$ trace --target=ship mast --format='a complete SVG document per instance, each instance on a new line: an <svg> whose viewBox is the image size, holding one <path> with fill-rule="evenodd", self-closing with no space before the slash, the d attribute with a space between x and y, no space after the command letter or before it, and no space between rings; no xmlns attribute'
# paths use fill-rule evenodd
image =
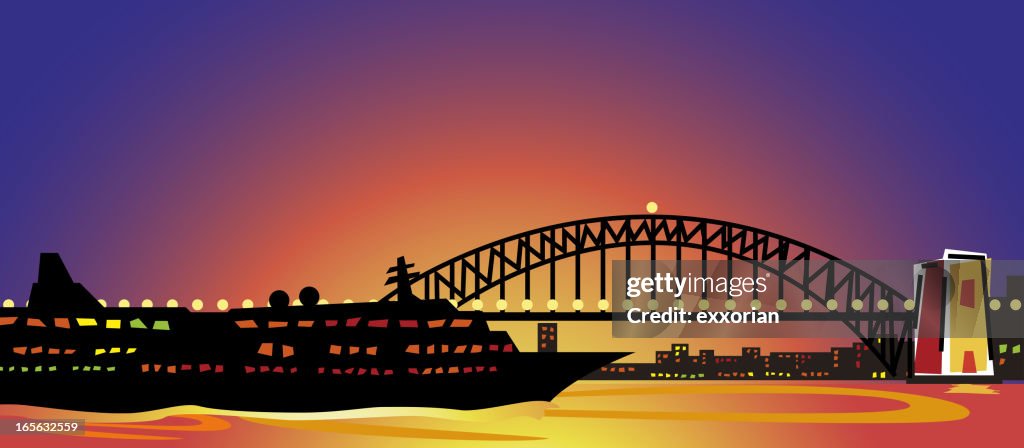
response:
<svg viewBox="0 0 1024 448"><path fill-rule="evenodd" d="M412 293L411 280L420 274L417 272L409 272L408 269L414 267L414 264L406 263L405 256L397 258L397 264L388 269L388 274L393 273L396 275L389 277L385 284L397 284L396 288L397 292L396 296L398 302L407 302L421 300Z"/></svg>

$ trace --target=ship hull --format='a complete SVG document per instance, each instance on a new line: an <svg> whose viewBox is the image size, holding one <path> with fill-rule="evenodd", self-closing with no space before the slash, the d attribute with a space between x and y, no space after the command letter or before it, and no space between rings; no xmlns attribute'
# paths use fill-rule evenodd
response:
<svg viewBox="0 0 1024 448"><path fill-rule="evenodd" d="M493 407L526 401L549 401L574 382L596 369L623 357L627 353L518 353L493 372L460 374L375 376L295 375L249 375L233 372L213 378L163 377L98 373L81 382L59 375L5 375L0 378L0 403L27 405L68 410L113 413L141 412L178 406L193 405L216 409L261 412L323 412L373 407L429 407L467 410Z"/></svg>

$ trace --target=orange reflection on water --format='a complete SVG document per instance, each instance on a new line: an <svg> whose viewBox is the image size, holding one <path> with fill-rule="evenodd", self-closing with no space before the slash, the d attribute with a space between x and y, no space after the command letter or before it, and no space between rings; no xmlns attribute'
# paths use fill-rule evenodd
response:
<svg viewBox="0 0 1024 448"><path fill-rule="evenodd" d="M1003 395L945 394L949 386L914 386L902 384L822 382L809 383L749 382L579 382L551 402L532 402L474 411L421 408L378 408L307 414L235 412L191 407L180 407L138 414L99 414L67 412L16 406L0 406L0 415L16 415L20 418L75 418L87 420L87 432L76 446L135 447L153 441L179 440L188 446L230 445L277 446L284 444L311 446L474 447L484 445L527 446L630 445L669 446L677 444L673 434L685 433L687 440L697 446L713 443L723 446L742 446L761 439L763 446L776 446L768 440L799 440L808 443L832 440L835 447L853 446L866 428L898 438L912 425L927 423L937 434L949 428L998 425L1009 395L1019 397L1024 389L994 385ZM70 439L60 436L0 436L0 445L25 447L62 445ZM938 423L963 420L953 426Z"/></svg>
<svg viewBox="0 0 1024 448"><path fill-rule="evenodd" d="M667 396L706 395L749 395L866 397L899 402L905 404L903 408L875 411L837 412L710 412L703 410L668 411L660 410L633 411L614 409L592 409L593 403L584 403L581 409L549 409L545 415L557 417L673 420L793 423L914 423L939 422L961 420L969 415L968 409L958 404L938 398L892 391L842 387L762 384L673 384L662 386L630 386L569 391L563 393L559 398L615 397L645 395Z"/></svg>

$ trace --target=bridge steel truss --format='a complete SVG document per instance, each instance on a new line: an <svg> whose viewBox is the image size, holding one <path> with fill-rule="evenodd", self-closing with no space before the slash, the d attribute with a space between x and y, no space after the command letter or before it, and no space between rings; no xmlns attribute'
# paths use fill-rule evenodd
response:
<svg viewBox="0 0 1024 448"><path fill-rule="evenodd" d="M906 297L868 273L822 250L771 232L740 224L706 218L669 215L622 215L579 220L547 226L513 235L473 249L426 270L413 279L413 289L424 298L445 297L463 306L497 287L499 298L506 298L506 283L522 275L525 284L523 300L531 300L531 271L550 265L547 298L556 298L556 262L571 259L575 264L575 299L580 300L581 274L581 255L597 252L600 257L600 300L607 300L607 251L624 247L626 260L634 259L636 253L645 260L655 260L658 246L675 247L676 260L681 260L683 249L698 249L706 262L710 253L733 260L753 261L756 269L761 268L778 276L779 298L786 283L797 287L810 299L824 307L830 298L839 302L835 311L780 312L781 320L841 321L876 355L893 376L910 371L913 312L894 310ZM613 312L539 311L530 313L485 312L490 320L611 320ZM854 309L855 299L864 305L862 309ZM883 309L878 302L883 300L891 304ZM394 297L394 291L382 300Z"/></svg>

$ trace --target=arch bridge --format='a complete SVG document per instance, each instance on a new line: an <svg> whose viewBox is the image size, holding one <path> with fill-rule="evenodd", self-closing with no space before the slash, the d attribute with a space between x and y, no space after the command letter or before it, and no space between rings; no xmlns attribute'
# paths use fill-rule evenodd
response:
<svg viewBox="0 0 1024 448"><path fill-rule="evenodd" d="M683 260L684 251L698 251L705 266L710 257L748 261L777 275L777 289L759 293L771 299L786 298L785 292L795 289L802 295L802 311L790 312L778 309L782 321L834 321L843 323L879 358L892 375L908 371L913 322L912 305L903 294L864 271L820 249L772 232L736 223L697 217L652 214L599 217L550 225L506 237L465 252L412 277L413 292L421 297L449 299L462 309L484 312L489 320L611 320L614 313L609 304L609 253L620 260L656 260L660 251L674 251L675 260ZM583 269L583 258L596 256L598 261L596 269ZM395 291L382 300L394 297Z"/></svg>

